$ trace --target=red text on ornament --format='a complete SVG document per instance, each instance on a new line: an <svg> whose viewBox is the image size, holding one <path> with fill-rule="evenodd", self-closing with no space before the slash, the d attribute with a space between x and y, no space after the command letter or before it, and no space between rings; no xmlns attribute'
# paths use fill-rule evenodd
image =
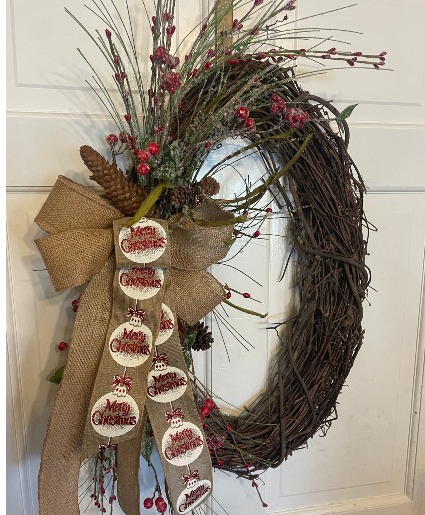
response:
<svg viewBox="0 0 425 515"><path fill-rule="evenodd" d="M120 352L129 354L148 355L150 354L150 350L149 345L145 343L147 335L144 331L139 331L131 329L129 332L125 327L121 338L114 338L110 343L110 349L112 353L118 353Z"/></svg>
<svg viewBox="0 0 425 515"><path fill-rule="evenodd" d="M179 376L174 372L168 372L164 374L154 375L153 374L154 384L149 386L147 392L150 397L154 397L160 394L167 392L171 390L177 389L187 385L187 380L183 377Z"/></svg>
<svg viewBox="0 0 425 515"><path fill-rule="evenodd" d="M163 320L164 316L162 313L160 325L160 329L161 331L166 330L170 330L174 328L174 324L172 320L170 319Z"/></svg>
<svg viewBox="0 0 425 515"><path fill-rule="evenodd" d="M95 426L116 426L135 425L137 422L136 417L130 415L131 411L131 405L127 402L119 402L115 400L111 402L106 398L106 404L104 409L94 411L91 418L92 422Z"/></svg>
<svg viewBox="0 0 425 515"><path fill-rule="evenodd" d="M120 244L121 248L124 253L143 251L150 249L164 248L167 243L166 239L163 237L157 237L156 228L152 226L145 226L143 227L130 227L130 233L129 237L122 240Z"/></svg>
<svg viewBox="0 0 425 515"><path fill-rule="evenodd" d="M196 489L192 490L189 494L185 494L185 501L179 505L178 509L179 513L184 513L200 499L204 497L209 492L211 488L209 485L201 484Z"/></svg>
<svg viewBox="0 0 425 515"><path fill-rule="evenodd" d="M178 459L180 457L203 445L203 440L198 435L192 439L185 441L176 445L171 445L167 446L164 450L164 454L168 460Z"/></svg>
<svg viewBox="0 0 425 515"><path fill-rule="evenodd" d="M119 279L121 285L126 287L149 288L155 288L159 289L162 285L161 279L155 277L156 270L154 268L150 268L134 267L130 271L121 273Z"/></svg>

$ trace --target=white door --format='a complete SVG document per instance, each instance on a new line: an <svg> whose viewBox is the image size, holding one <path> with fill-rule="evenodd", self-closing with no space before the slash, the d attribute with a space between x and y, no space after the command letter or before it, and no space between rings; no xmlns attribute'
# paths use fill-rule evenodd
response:
<svg viewBox="0 0 425 515"><path fill-rule="evenodd" d="M353 50L388 51L388 65L392 72L347 69L312 78L303 87L314 93L335 100L338 107L360 103L349 121L352 135L350 149L369 189L365 205L369 220L379 228L371 237L368 264L372 270L372 286L365 311L365 342L339 400L338 418L324 439L317 434L306 449L297 451L279 469L265 474L261 491L269 507L263 509L250 483L216 472L213 512L233 515L288 514L350 514L365 511L371 515L409 515L425 513L425 413L421 398L423 391L425 317L423 308L425 213L425 79L425 3L421 0L359 0L357 6L321 17L299 21L302 26L331 27L365 32L363 36L338 31L334 39L351 41ZM69 339L73 318L71 303L80 291L55 293L33 242L41 233L33 221L59 173L89 185L88 175L77 153L80 146L88 143L99 150L112 125L82 79L90 75L73 49L78 46L95 56L88 40L64 12L61 2L50 0L35 3L24 0L9 0L8 5L8 68L7 241L8 263L7 320L8 324L7 461L8 515L37 514L37 473L46 424L57 388L46 380L66 359L56 348L58 341ZM216 393L241 406L246 404L263 384L272 337L265 329L266 324L236 316L231 323L256 344L249 352L226 335L230 364L219 338L204 365L205 376ZM272 237L257 243L255 265L248 269L264 286L258 293L273 321L282 313L277 278L284 244ZM207 12L207 1L178 1L178 38ZM301 1L297 13L299 19L340 6L339 0ZM90 20L80 1L68 3L78 17ZM245 263L250 262L252 253L241 256ZM142 477L143 488L151 480Z"/></svg>

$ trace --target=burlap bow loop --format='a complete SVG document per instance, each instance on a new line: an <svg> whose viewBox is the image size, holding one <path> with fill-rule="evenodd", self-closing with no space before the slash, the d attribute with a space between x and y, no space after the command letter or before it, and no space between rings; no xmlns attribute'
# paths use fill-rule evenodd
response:
<svg viewBox="0 0 425 515"><path fill-rule="evenodd" d="M35 241L42 256L56 291L86 283L101 270L114 248L112 223L123 218L123 214L93 191L63 176L59 176L49 196L35 220L38 225L50 235ZM210 274L204 270L224 257L230 248L228 242L232 236L233 226L213 227L196 224L190 216L186 214L176 216L169 220L171 263L170 270L175 293L176 311L179 317L189 324L193 324L206 315L225 298L226 291L220 283ZM193 210L192 215L195 219L214 222L228 219L232 216L213 203L208 204L204 203Z"/></svg>
<svg viewBox="0 0 425 515"><path fill-rule="evenodd" d="M169 220L171 234L170 238L171 242L171 262L172 266L181 270L204 270L225 257L229 249L229 242L232 236L233 230L233 225L222 227L206 226L197 224L194 219L207 222L218 222L233 218L232 214L223 210L215 203L204 203L192 210L191 217L188 215L176 215Z"/></svg>
<svg viewBox="0 0 425 515"><path fill-rule="evenodd" d="M113 221L123 217L122 213L113 207L93 191L63 176L59 176L48 198L35 219L40 228L50 234L45 237L37 239L36 243L56 291L80 285L87 282L102 269L113 249L113 236L112 229Z"/></svg>

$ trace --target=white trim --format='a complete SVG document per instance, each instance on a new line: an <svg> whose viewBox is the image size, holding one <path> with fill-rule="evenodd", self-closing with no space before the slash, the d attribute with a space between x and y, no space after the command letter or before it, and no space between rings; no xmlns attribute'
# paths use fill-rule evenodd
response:
<svg viewBox="0 0 425 515"><path fill-rule="evenodd" d="M8 365L10 372L10 389L12 393L12 413L7 416L13 415L13 423L15 431L16 450L18 458L19 481L21 486L21 502L24 515L34 515L36 512L33 505L33 500L31 484L31 473L28 461L28 452L26 438L26 429L25 412L23 404L22 387L20 377L20 361L17 322L15 311L15 298L13 288L13 279L10 258L8 234L6 234L7 242L7 254L6 301L7 339L6 337ZM12 442L7 442L8 446Z"/></svg>
<svg viewBox="0 0 425 515"><path fill-rule="evenodd" d="M367 511L369 515L382 515L384 507L385 509L385 515L413 515L415 507L412 500L408 496L403 493L360 499L306 508L298 509L293 509L268 513L275 515L341 515L349 515L356 514L360 512Z"/></svg>

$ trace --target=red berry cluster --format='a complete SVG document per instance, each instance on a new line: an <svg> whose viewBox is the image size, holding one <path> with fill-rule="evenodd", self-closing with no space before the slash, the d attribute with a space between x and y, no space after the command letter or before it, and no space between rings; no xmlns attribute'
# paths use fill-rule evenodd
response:
<svg viewBox="0 0 425 515"><path fill-rule="evenodd" d="M127 141L132 149L134 149L135 148L136 138L134 137L129 133L127 133L121 132L119 135L119 139L121 143L127 143Z"/></svg>
<svg viewBox="0 0 425 515"><path fill-rule="evenodd" d="M285 119L289 124L291 128L302 128L305 124L308 121L309 117L308 113L299 108L286 108Z"/></svg>
<svg viewBox="0 0 425 515"><path fill-rule="evenodd" d="M308 113L304 111L300 108L295 108L287 107L283 98L278 95L279 94L274 93L271 97L271 113L284 116L285 121L289 124L291 128L302 128L309 119Z"/></svg>
<svg viewBox="0 0 425 515"><path fill-rule="evenodd" d="M248 107L244 106L240 106L236 109L235 114L237 118L244 121L245 128L254 132L256 128L256 124L254 119L249 117L250 112L249 111Z"/></svg>
<svg viewBox="0 0 425 515"><path fill-rule="evenodd" d="M73 312L77 312L79 305L80 301L79 298L72 300L72 308Z"/></svg>
<svg viewBox="0 0 425 515"><path fill-rule="evenodd" d="M178 57L174 56L167 52L166 48L163 46L158 46L153 55L154 56L150 56L151 61L159 64L163 64L169 69L175 69L179 65L180 61Z"/></svg>
<svg viewBox="0 0 425 515"><path fill-rule="evenodd" d="M242 29L243 28L243 24L239 23L239 21L238 19L234 19L232 24L232 28L234 31L238 31Z"/></svg>
<svg viewBox="0 0 425 515"><path fill-rule="evenodd" d="M217 406L215 402L210 398L206 398L200 410L202 416L204 417L208 417L211 413L212 410L217 408Z"/></svg>
<svg viewBox="0 0 425 515"><path fill-rule="evenodd" d="M164 499L160 496L154 500L153 498L147 498L145 499L143 504L146 509L151 509L155 503L156 508L159 513L164 513L167 509L167 504Z"/></svg>
<svg viewBox="0 0 425 515"><path fill-rule="evenodd" d="M285 112L286 107L285 106L285 102L283 98L276 94L273 94L271 98L271 110L273 114L276 114Z"/></svg>
<svg viewBox="0 0 425 515"><path fill-rule="evenodd" d="M145 164L153 157L159 154L160 150L160 146L155 142L150 142L145 149L135 151L136 156L141 163L137 166L137 173L141 175L147 175L150 170L149 164Z"/></svg>
<svg viewBox="0 0 425 515"><path fill-rule="evenodd" d="M215 453L215 451L223 446L223 442L227 435L223 435L223 437L220 437L214 434L210 435L207 435L206 439L208 448L210 452L211 455Z"/></svg>
<svg viewBox="0 0 425 515"><path fill-rule="evenodd" d="M161 88L171 94L173 94L180 88L181 84L181 77L180 73L176 72L166 72L168 73L164 73L162 77Z"/></svg>

